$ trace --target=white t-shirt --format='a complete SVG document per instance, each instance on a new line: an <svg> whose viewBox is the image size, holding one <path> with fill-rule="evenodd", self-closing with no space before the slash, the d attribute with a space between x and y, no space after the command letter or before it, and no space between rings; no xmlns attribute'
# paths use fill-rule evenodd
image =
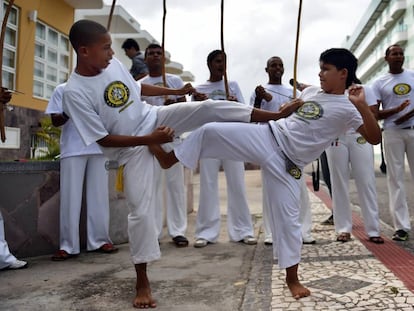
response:
<svg viewBox="0 0 414 311"><path fill-rule="evenodd" d="M384 129L393 128L402 128L414 125L414 118L412 118L399 125L395 125L394 121L414 108L414 93L412 89L414 86L414 70L403 69L405 70L399 74L394 74L388 73L380 77L374 81L371 87L377 99L382 101L382 109L390 109L398 106L408 99L410 100L410 105L402 111L391 116L385 119L383 125Z"/></svg>
<svg viewBox="0 0 414 311"><path fill-rule="evenodd" d="M62 127L60 141L60 159L73 156L87 155L102 154L102 152L98 145L99 144L94 143L86 146L79 135L71 119L69 119ZM62 105L62 97L66 83L64 83L57 86L52 94L47 107L45 113L50 114L59 114L63 112Z"/></svg>
<svg viewBox="0 0 414 311"><path fill-rule="evenodd" d="M279 145L289 159L299 166L303 167L320 156L321 153L329 146L332 141L351 128L358 129L363 123L361 115L345 94L341 95L326 94L318 87L308 87L302 92L300 98L304 99L304 104L298 111L286 118L280 119L276 121L270 121L269 123Z"/></svg>
<svg viewBox="0 0 414 311"><path fill-rule="evenodd" d="M73 71L68 81L63 96L63 110L71 117L85 144L89 145L110 134L118 135L139 136L150 134L154 129L156 123L158 107L143 103L141 99L141 85L135 81L129 72L119 60L113 58L109 66L99 74L95 76L82 76ZM121 148L102 148L105 155L112 160L118 160L121 165L125 163L137 147L125 147Z"/></svg>
<svg viewBox="0 0 414 311"><path fill-rule="evenodd" d="M226 95L225 91L224 80L219 80L221 81L213 82L207 81L206 83L196 86L197 92L203 93L207 95L209 99L218 100L226 100ZM234 81L228 81L229 95L237 98L237 101L244 104L245 102L242 94L238 84Z"/></svg>
<svg viewBox="0 0 414 311"><path fill-rule="evenodd" d="M181 88L185 85L184 84L181 78L177 76L169 74L166 74L166 81L167 87L176 89ZM142 96L142 100L146 101L149 104L157 106L163 106L166 98L165 96ZM147 84L159 86L163 86L163 81L162 76L154 77L148 75L139 81L143 84ZM177 96L169 95L167 99L171 99L175 100L181 96Z"/></svg>
<svg viewBox="0 0 414 311"><path fill-rule="evenodd" d="M288 102L292 100L293 96L293 89L291 86L271 84L265 84L263 86L267 92L272 95L272 100L268 102L266 100L262 99L260 107L262 109L270 111L278 111L281 105ZM250 105L253 106L256 98L256 94L254 90L250 99ZM301 93L297 91L297 97Z"/></svg>

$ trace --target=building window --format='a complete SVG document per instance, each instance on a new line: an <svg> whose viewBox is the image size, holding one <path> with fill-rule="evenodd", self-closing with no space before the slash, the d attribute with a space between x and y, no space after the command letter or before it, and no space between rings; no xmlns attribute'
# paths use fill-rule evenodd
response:
<svg viewBox="0 0 414 311"><path fill-rule="evenodd" d="M36 25L35 46L34 73L33 96L44 99L49 99L56 86L66 81L69 76L69 62L70 48L69 39L65 35L50 27L38 21Z"/></svg>
<svg viewBox="0 0 414 311"><path fill-rule="evenodd" d="M3 56L2 79L3 87L10 89L15 89L16 81L16 71L17 53L18 31L18 9L13 6L8 17L7 25L4 40ZM3 17L9 3L3 2L2 12L1 13Z"/></svg>

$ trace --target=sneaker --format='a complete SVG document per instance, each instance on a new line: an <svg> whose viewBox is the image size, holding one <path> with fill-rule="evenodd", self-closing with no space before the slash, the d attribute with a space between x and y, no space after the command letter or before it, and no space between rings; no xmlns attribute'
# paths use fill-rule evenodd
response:
<svg viewBox="0 0 414 311"><path fill-rule="evenodd" d="M246 237L239 241L239 242L243 243L247 245L256 245L257 243L257 239L254 237L250 236L246 236Z"/></svg>
<svg viewBox="0 0 414 311"><path fill-rule="evenodd" d="M325 220L321 222L321 225L334 225L334 218L332 213L330 216L330 217Z"/></svg>
<svg viewBox="0 0 414 311"><path fill-rule="evenodd" d="M19 260L15 259L17 260L15 261L7 267L7 269L11 269L14 270L27 268L28 264L26 261Z"/></svg>
<svg viewBox="0 0 414 311"><path fill-rule="evenodd" d="M271 237L268 237L264 239L264 244L269 246L273 244L273 241Z"/></svg>
<svg viewBox="0 0 414 311"><path fill-rule="evenodd" d="M404 230L400 229L396 231L392 237L393 240L398 241L406 241L408 238L408 233Z"/></svg>
<svg viewBox="0 0 414 311"><path fill-rule="evenodd" d="M196 248L202 248L208 245L209 243L208 241L202 238L197 238L194 244L195 249Z"/></svg>
<svg viewBox="0 0 414 311"><path fill-rule="evenodd" d="M302 241L304 245L305 244L315 244L316 242L316 240L311 236L307 236L309 237L303 237Z"/></svg>

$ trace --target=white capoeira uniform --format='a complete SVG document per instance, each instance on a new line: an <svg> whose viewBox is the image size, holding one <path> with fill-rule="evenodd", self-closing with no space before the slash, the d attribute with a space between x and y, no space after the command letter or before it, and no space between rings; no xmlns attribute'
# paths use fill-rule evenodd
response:
<svg viewBox="0 0 414 311"><path fill-rule="evenodd" d="M13 255L12 255L10 251L6 239L5 241L4 222L3 217L0 210L0 270L8 267L12 264L17 261L17 258Z"/></svg>
<svg viewBox="0 0 414 311"><path fill-rule="evenodd" d="M156 225L159 233L157 238L161 239L162 235L163 221L163 205L166 209L166 219L168 232L171 237L181 236L185 236L187 225L187 216L186 195L184 183L184 168L182 164L178 163L165 171L158 165L159 169L155 177L156 191L156 197L157 201L154 209ZM184 84L180 77L166 73L166 78L167 86L171 88L182 88ZM149 104L156 106L163 106L166 98L163 96L144 96L141 98ZM162 76L154 77L148 75L139 82L153 85L163 86L163 81ZM181 142L180 137L176 137L173 142L161 145L167 151L173 150L173 146ZM180 96L168 96L169 99L175 100ZM164 201L164 190L165 188L165 204Z"/></svg>
<svg viewBox="0 0 414 311"><path fill-rule="evenodd" d="M69 119L62 127L60 145L60 249L65 251L69 254L76 254L80 253L79 225L81 210L84 179L86 183L87 227L87 250L92 251L97 249L106 243L112 243L109 234L109 213L108 172L105 168L105 163L107 160L103 155L101 149L96 143L86 146L79 135L71 119ZM46 111L47 114L62 113L62 97L66 83L56 86L49 101Z"/></svg>
<svg viewBox="0 0 414 311"><path fill-rule="evenodd" d="M373 147L358 133L354 130L350 130L338 137L326 150L327 157L330 170L330 174L332 189L333 212L335 221L335 231L339 233L345 232L352 233L352 212L349 191L350 165L357 188L361 210L366 232L369 237L380 237L380 225L379 210L377 200L376 182L375 175ZM376 105L376 100L370 88L364 86L366 102L372 105Z"/></svg>
<svg viewBox="0 0 414 311"><path fill-rule="evenodd" d="M218 184L218 175L221 165L225 174L227 186L227 229L228 235L231 241L239 241L248 236L254 236L253 226L250 211L247 203L244 175L244 162L238 161L215 159L200 159L200 188L199 207L197 212L195 233L196 239L201 238L213 243L217 241L220 233L220 206ZM206 83L196 86L197 92L206 94L210 99L217 100L225 100L226 96L224 84L223 80L215 82L206 81ZM228 81L229 95L234 96L239 102L244 104L244 99L236 81Z"/></svg>
<svg viewBox="0 0 414 311"><path fill-rule="evenodd" d="M292 87L280 84L270 84L268 83L263 86L272 96L272 100L268 102L267 100L262 99L260 106L261 109L272 111L279 111L281 105L289 101L292 97L293 91ZM312 217L309 196L305 180L303 177L301 188L300 222L302 227L302 238L305 240L313 240L311 232L312 226ZM272 240L271 227L268 214L269 207L265 199L263 202L263 223L265 238L265 240ZM256 98L256 93L253 92L250 99L250 105L253 106ZM261 170L262 184L264 183L264 174ZM265 198L264 187L262 187L263 194L263 198Z"/></svg>
<svg viewBox="0 0 414 311"><path fill-rule="evenodd" d="M264 124L220 123L210 123L193 132L182 144L175 148L174 153L181 163L190 168L196 168L199 158L217 158L251 162L259 164L263 170L265 194L268 201L272 235L274 239L273 247L274 257L278 259L278 263L281 268L287 268L299 263L302 244L301 231L299 220L299 215L301 180L293 177L298 170L291 170L291 174L286 171L287 163L290 158L289 167L294 163L300 169L320 156L321 152L329 146L331 141L350 128L358 129L363 123L362 117L346 95L338 95L326 94L316 87L309 87L300 94L305 103L297 112L286 118Z"/></svg>
<svg viewBox="0 0 414 311"><path fill-rule="evenodd" d="M413 117L399 125L395 125L394 121L414 108L414 93L412 89L414 86L414 71L405 69L402 73L398 74L387 73L373 82L372 88L377 99L381 101L382 109L386 110L401 105L405 100L410 99L410 104L404 110L389 117L384 119L383 128L384 149L387 168L387 180L389 196L389 207L393 220L395 230L402 230L409 232L411 228L409 212L407 203L405 187L405 154L406 154L412 178L414 181L414 119Z"/></svg>
<svg viewBox="0 0 414 311"><path fill-rule="evenodd" d="M251 107L228 101L212 101L179 103L167 106L152 106L141 101L141 87L132 77L126 68L114 57L109 66L99 74L95 76L81 76L75 72L70 76L63 97L63 109L73 120L85 144L89 145L105 137L109 134L135 136L149 135L159 126L163 125L174 128L176 135L193 130L208 122L221 121L250 122L252 111ZM123 174L124 186L124 192L129 210L128 221L129 242L133 264L144 263L158 259L161 255L158 240L158 234L153 215L156 201L154 175L158 166L155 159L146 146L118 148L102 148L106 156L124 166Z"/></svg>

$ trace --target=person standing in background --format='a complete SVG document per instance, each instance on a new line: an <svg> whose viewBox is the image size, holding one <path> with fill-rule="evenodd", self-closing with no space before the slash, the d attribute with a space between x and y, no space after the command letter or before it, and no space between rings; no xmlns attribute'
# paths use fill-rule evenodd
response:
<svg viewBox="0 0 414 311"><path fill-rule="evenodd" d="M187 227L187 211L184 182L184 169L181 163L178 163L167 170L162 170L159 164L155 182L158 186L156 189L155 217L160 239L162 235L163 219L163 208L165 205L166 211L166 219L168 232L177 247L186 247L189 243L185 235ZM162 47L157 44L150 44L145 51L145 62L149 71L149 75L140 80L141 83L154 85L163 86L162 68L164 64L162 62ZM160 106L173 104L179 102L186 102L186 96L142 96L142 99L151 105ZM184 84L181 78L175 75L166 74L166 87L173 88L182 88ZM180 137L175 137L173 142L164 144L163 148L171 151L175 145L181 142ZM166 192L166 201L164 205L163 198L164 188Z"/></svg>
<svg viewBox="0 0 414 311"><path fill-rule="evenodd" d="M210 159L200 159L200 189L199 208L197 212L196 227L196 239L194 247L200 248L216 242L219 236L220 228L220 212L218 186L218 174L221 164L225 173L227 184L227 195L228 203L227 224L228 234L231 241L238 241L250 245L257 244L257 240L254 236L253 225L247 201L246 194L244 176L244 162L228 160ZM243 104L244 100L237 82L233 81L229 81L229 99L226 95L223 77L225 72L226 65L225 54L220 50L214 50L207 56L207 64L210 74L209 80L206 83L196 86L196 92L193 96L194 100L198 101L207 99L236 101Z"/></svg>
<svg viewBox="0 0 414 311"><path fill-rule="evenodd" d="M268 75L268 82L265 86L259 85L256 87L250 99L250 104L257 108L273 111L278 111L281 105L287 102L292 97L293 91L292 87L282 84L282 77L284 73L284 65L282 59L279 57L275 56L270 58L267 62L265 70ZM302 239L304 244L313 244L316 242L311 233L312 223L312 218L308 192L305 180L306 179L302 178L301 193L300 221L302 230ZM265 237L264 241L265 245L272 245L273 241L270 223L268 218L269 210L269 202L263 200L263 224ZM262 173L262 185L265 179L263 175L263 170ZM264 193L263 193L263 198L268 196Z"/></svg>
<svg viewBox="0 0 414 311"><path fill-rule="evenodd" d="M124 50L126 55L132 60L132 66L130 70L131 75L133 76L135 80L139 80L146 76L148 73L148 69L145 63L144 59L144 55L141 53L139 45L137 41L131 38L129 38L124 41L122 45L122 49Z"/></svg>
<svg viewBox="0 0 414 311"><path fill-rule="evenodd" d="M387 179L389 198L389 207L393 220L395 231L392 239L398 241L404 241L408 239L411 226L409 213L405 189L405 154L406 154L410 169L412 179L414 180L414 94L413 90L414 84L414 71L403 68L405 58L403 48L397 44L393 44L386 49L385 54L385 60L388 64L389 72L375 80L372 84L372 89L377 99L381 103L373 106L373 111L378 120L384 120L383 127L383 131L385 158L387 165ZM382 107L381 111L379 108L380 104Z"/></svg>
<svg viewBox="0 0 414 311"><path fill-rule="evenodd" d="M105 165L106 160L97 144L85 145L69 117L63 112L62 103L62 98L66 82L57 86L52 94L45 112L50 115L53 126L62 126L60 144L60 248L52 257L52 261L62 261L77 256L80 252L79 226L82 202L84 179L86 184L87 228L87 250L105 253L115 253L118 249L112 244L109 234L109 222L110 217L109 208L108 175Z"/></svg>

